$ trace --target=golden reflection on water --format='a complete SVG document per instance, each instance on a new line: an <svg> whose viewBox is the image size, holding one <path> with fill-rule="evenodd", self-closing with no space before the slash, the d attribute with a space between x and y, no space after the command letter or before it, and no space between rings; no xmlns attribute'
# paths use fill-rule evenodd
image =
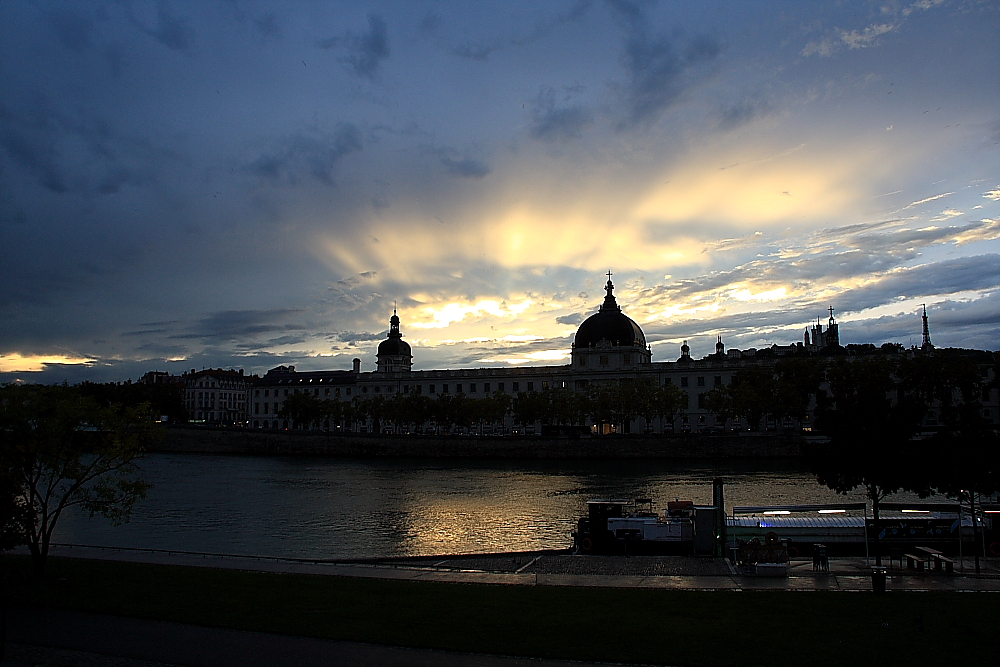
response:
<svg viewBox="0 0 1000 667"><path fill-rule="evenodd" d="M591 497L652 498L658 511L675 498L711 504L713 476L725 478L727 509L735 505L802 504L863 500L861 491L844 497L817 484L814 477L797 462L712 463L653 461L588 461L566 462L524 461L353 461L328 459L151 455L146 462L147 478L155 484L146 500L136 506L132 522L120 528L78 512L66 516L58 526L55 541L95 545L326 559L556 549L568 547L577 519L586 513L586 501Z"/></svg>

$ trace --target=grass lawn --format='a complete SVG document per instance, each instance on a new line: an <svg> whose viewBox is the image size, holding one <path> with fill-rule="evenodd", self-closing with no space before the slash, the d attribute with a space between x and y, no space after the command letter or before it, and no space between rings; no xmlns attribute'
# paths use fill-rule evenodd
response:
<svg viewBox="0 0 1000 667"><path fill-rule="evenodd" d="M5 557L2 564L11 572L13 604L61 608L238 629L403 646L542 657L690 665L925 665L992 664L997 654L999 594L891 592L883 597L865 593L819 592L736 592L538 587L421 582L249 572L51 557L44 583L29 582L27 558Z"/></svg>

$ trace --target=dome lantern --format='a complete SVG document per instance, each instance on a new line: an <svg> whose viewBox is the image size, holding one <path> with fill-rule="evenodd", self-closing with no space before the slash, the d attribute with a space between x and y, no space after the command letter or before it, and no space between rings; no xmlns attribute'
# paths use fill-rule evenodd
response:
<svg viewBox="0 0 1000 667"><path fill-rule="evenodd" d="M377 372L405 372L412 370L412 357L410 345L402 340L402 335L400 331L400 321L395 308L390 319L390 330L386 339L379 344L377 355Z"/></svg>

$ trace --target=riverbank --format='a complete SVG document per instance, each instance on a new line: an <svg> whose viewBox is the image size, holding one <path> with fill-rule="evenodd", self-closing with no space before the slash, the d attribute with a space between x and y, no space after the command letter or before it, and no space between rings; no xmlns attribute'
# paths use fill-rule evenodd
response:
<svg viewBox="0 0 1000 667"><path fill-rule="evenodd" d="M811 438L796 434L677 435L640 435L569 438L543 438L539 436L480 436L390 435L259 430L192 426L168 426L165 438L155 444L152 451L224 454L287 455L314 455L362 458L413 458L553 459L688 459L771 458L793 458L803 456Z"/></svg>
<svg viewBox="0 0 1000 667"><path fill-rule="evenodd" d="M25 578L26 559L7 558L14 575L13 604L36 609L53 609L321 639L453 651L544 658L682 665L765 665L806 662L812 665L925 665L986 663L995 653L992 631L996 596L939 591L841 594L826 591L684 590L679 588L503 585L427 579L389 579L360 576L326 576L53 557L47 576L41 584Z"/></svg>

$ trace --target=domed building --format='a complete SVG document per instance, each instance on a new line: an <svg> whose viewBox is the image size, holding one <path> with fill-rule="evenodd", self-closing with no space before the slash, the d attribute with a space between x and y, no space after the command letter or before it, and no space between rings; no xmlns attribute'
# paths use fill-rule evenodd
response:
<svg viewBox="0 0 1000 667"><path fill-rule="evenodd" d="M571 356L573 365L577 367L604 370L627 370L651 363L651 353L641 328L636 322L624 314L613 293L614 286L609 272L609 278L605 287L606 295L603 303L597 313L589 317L581 324L576 333Z"/></svg>
<svg viewBox="0 0 1000 667"><path fill-rule="evenodd" d="M402 335L400 331L400 321L395 309L390 320L390 329L387 339L379 344L377 354L377 372L383 373L398 372L409 372L412 367L412 357L410 345L402 340Z"/></svg>
<svg viewBox="0 0 1000 667"><path fill-rule="evenodd" d="M350 402L378 396L421 395L435 399L447 396L463 396L475 400L504 394L512 399L531 393L557 389L587 392L592 387L637 380L659 386L674 385L688 396L674 421L654 417L655 424L641 425L659 432L697 432L704 429L745 428L714 416L706 407L706 395L715 388L729 385L734 374L747 365L772 364L782 356L823 354L825 349L817 345L821 332L823 344L839 341L839 331L831 313L830 326L825 332L817 325L816 338L785 346L773 345L767 348L727 349L718 335L715 352L695 357L686 339L680 347L680 357L675 360L654 362L642 328L623 312L617 302L609 271L602 305L579 325L571 347L569 363L543 366L491 366L475 368L414 370L411 346L403 340L398 314L394 308L387 337L378 345L375 371L362 370L362 359L355 359L352 370L296 372L294 367L277 367L253 382L250 423L255 427L274 428L285 423L280 410L286 397L303 391L321 399ZM503 432L515 430L514 415L504 417ZM374 426L374 422L353 425L365 432ZM622 424L623 432L630 432L632 425ZM516 427L530 429L536 426L524 424ZM593 424L595 434L601 425Z"/></svg>

